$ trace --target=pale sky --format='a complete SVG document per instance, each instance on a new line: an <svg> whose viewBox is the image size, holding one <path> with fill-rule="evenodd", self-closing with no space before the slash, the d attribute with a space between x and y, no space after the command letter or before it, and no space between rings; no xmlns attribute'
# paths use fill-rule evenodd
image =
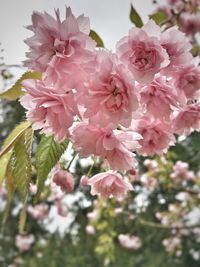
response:
<svg viewBox="0 0 200 267"><path fill-rule="evenodd" d="M31 15L33 10L42 11L46 11L53 14L55 8L60 8L62 14L64 14L65 8L66 5L71 7L74 14L79 15L83 13L90 18L91 28L98 32L103 39L107 48L111 49L115 48L115 44L122 36L126 35L131 26L128 16L130 8L131 1L141 15L144 21L147 21L149 15L154 8L151 0L75 0L0 0L0 41L6 52L3 53L6 64L20 64L25 58L25 53L29 48L24 44L23 40L32 35L30 34L32 33L23 27L31 23ZM164 0L159 1L163 2Z"/></svg>

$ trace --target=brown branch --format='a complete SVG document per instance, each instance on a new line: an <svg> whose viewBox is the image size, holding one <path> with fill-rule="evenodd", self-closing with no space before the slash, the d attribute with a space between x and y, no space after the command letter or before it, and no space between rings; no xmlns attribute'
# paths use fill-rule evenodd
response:
<svg viewBox="0 0 200 267"><path fill-rule="evenodd" d="M193 225L177 226L164 225L157 223L156 223L149 221L144 220L140 218L137 218L138 222L143 225L155 228L170 230L175 229L179 230L184 229L192 229L200 227L200 224Z"/></svg>

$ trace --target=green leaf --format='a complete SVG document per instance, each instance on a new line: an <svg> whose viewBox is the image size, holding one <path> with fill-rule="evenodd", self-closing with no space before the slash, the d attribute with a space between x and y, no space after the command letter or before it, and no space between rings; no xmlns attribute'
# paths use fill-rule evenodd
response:
<svg viewBox="0 0 200 267"><path fill-rule="evenodd" d="M6 205L4 209L2 221L2 225L5 225L6 221L7 221L11 208L13 196L16 189L16 187L14 182L13 171L13 167L15 159L15 156L13 152L12 155L10 159L9 163L7 167L6 176L6 186L8 199Z"/></svg>
<svg viewBox="0 0 200 267"><path fill-rule="evenodd" d="M200 46L199 45L195 45L197 46L194 46L191 50L192 55L195 57L199 55L200 53Z"/></svg>
<svg viewBox="0 0 200 267"><path fill-rule="evenodd" d="M44 187L45 180L47 179L48 175L53 167L56 165L62 155L65 151L68 145L68 140L67 140L60 144L56 143L53 137L54 136L46 137L48 136L43 136L38 146L38 148L35 157L36 162L37 178L38 191L35 198L35 201L37 201Z"/></svg>
<svg viewBox="0 0 200 267"><path fill-rule="evenodd" d="M30 181L31 181L31 161L30 152L32 144L32 135L28 132L32 130L33 129L27 129L28 133L28 135L25 131L24 133L17 141L14 148L15 156L14 168L13 172L14 182L18 191L19 191L21 197L23 201L25 201L28 194ZM28 141L27 139L27 135L29 139Z"/></svg>
<svg viewBox="0 0 200 267"><path fill-rule="evenodd" d="M6 177L7 169L10 159L12 155L12 151L10 151L8 152L0 158L0 188L2 185L2 183L5 177Z"/></svg>
<svg viewBox="0 0 200 267"><path fill-rule="evenodd" d="M0 94L0 98L4 98L8 100L15 100L23 95L25 93L22 90L22 81L26 80L27 79L36 79L40 80L42 74L39 72L32 72L28 71L30 72L25 72L21 77L21 78L17 80L15 84L10 88L4 92Z"/></svg>
<svg viewBox="0 0 200 267"><path fill-rule="evenodd" d="M104 47L104 44L102 38L93 30L91 30L89 36L97 43L97 47Z"/></svg>
<svg viewBox="0 0 200 267"><path fill-rule="evenodd" d="M8 194L8 202L11 202L12 199L16 188L14 181L13 174L13 167L15 159L15 157L14 153L13 153L7 168L6 177L6 187Z"/></svg>
<svg viewBox="0 0 200 267"><path fill-rule="evenodd" d="M129 17L132 23L136 26L140 28L143 26L143 22L140 16L136 10L131 3L131 8L130 12Z"/></svg>
<svg viewBox="0 0 200 267"><path fill-rule="evenodd" d="M19 231L19 233L22 234L24 233L24 230L26 223L27 216L26 209L27 208L25 204L20 213L19 223L18 225Z"/></svg>
<svg viewBox="0 0 200 267"><path fill-rule="evenodd" d="M31 124L30 123L26 121L27 122L23 122L18 125L10 134L6 139L2 148L2 151L0 153L0 158L8 152L13 148L15 143L26 130L26 129L30 127Z"/></svg>
<svg viewBox="0 0 200 267"><path fill-rule="evenodd" d="M160 11L159 11L151 15L149 15L149 16L150 19L154 20L155 23L159 25L164 22L167 18L166 14L164 12Z"/></svg>

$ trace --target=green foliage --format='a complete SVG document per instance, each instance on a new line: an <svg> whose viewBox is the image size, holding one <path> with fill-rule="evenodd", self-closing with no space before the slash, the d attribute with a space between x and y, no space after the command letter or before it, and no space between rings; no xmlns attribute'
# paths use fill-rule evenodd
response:
<svg viewBox="0 0 200 267"><path fill-rule="evenodd" d="M10 159L12 155L12 151L10 151L8 152L0 158L0 171L1 169L0 174L0 186L2 186L2 183L6 175L7 169L7 167L9 163Z"/></svg>
<svg viewBox="0 0 200 267"><path fill-rule="evenodd" d="M200 170L200 161L199 163L200 155L200 134L196 132L195 132L188 136L187 138L180 142L177 142L175 147L172 147L168 153L169 160L170 159L174 161L179 160L185 161L183 162L188 162L191 168L196 171Z"/></svg>
<svg viewBox="0 0 200 267"><path fill-rule="evenodd" d="M37 180L38 190L35 199L35 201L37 201L44 187L45 180L47 179L48 175L53 167L56 165L62 155L65 151L68 145L68 140L64 141L63 143L59 144L55 141L53 136L47 137L48 136L43 136L38 146L35 157L36 162L37 176Z"/></svg>
<svg viewBox="0 0 200 267"><path fill-rule="evenodd" d="M31 180L32 173L31 156L30 152L32 147L32 142L33 132L31 128L28 128L24 133L17 141L14 148L14 153L15 157L13 174L14 180L15 185L18 190L23 201L23 203L26 199L28 194L29 188L29 184Z"/></svg>
<svg viewBox="0 0 200 267"><path fill-rule="evenodd" d="M155 23L159 25L160 25L164 22L166 21L167 17L165 13L161 11L159 11L149 16L150 19L154 20Z"/></svg>
<svg viewBox="0 0 200 267"><path fill-rule="evenodd" d="M18 227L20 233L23 233L24 231L25 226L27 217L26 209L26 205L25 204L20 213L20 215Z"/></svg>
<svg viewBox="0 0 200 267"><path fill-rule="evenodd" d="M17 164L15 172L17 175L15 180L19 180L23 179L21 177L22 169L25 170L25 174L28 170L28 168L23 164L26 164L31 165L30 160L31 162L30 156L27 161L24 162L23 155L21 155L21 152L19 142L21 143L23 138L26 138L23 136L27 136L27 132L31 133L30 132L30 123L26 122L23 122L17 126L6 139L3 145L2 151L0 153L0 164L1 170L0 179L1 185L5 177L11 179L12 176L13 178L13 172L12 172L14 165L11 164L11 160L13 164L14 151L16 153L15 156L15 164ZM29 149L30 151L31 136L29 136L28 140L27 140L29 144ZM8 187L8 191L10 191L9 189ZM26 153L26 148L25 151Z"/></svg>
<svg viewBox="0 0 200 267"><path fill-rule="evenodd" d="M132 23L136 26L140 28L143 26L143 22L140 16L136 10L131 3L131 8L130 12L129 17Z"/></svg>
<svg viewBox="0 0 200 267"><path fill-rule="evenodd" d="M91 30L89 35L96 43L98 48L99 47L104 47L104 43L101 37L93 30Z"/></svg>
<svg viewBox="0 0 200 267"><path fill-rule="evenodd" d="M10 88L4 92L0 94L0 98L3 98L9 100L15 100L23 95L25 93L22 90L22 84L21 84L24 80L29 79L41 79L41 73L39 72L32 72L28 71L30 72L25 72L21 77L21 78L17 80L15 84Z"/></svg>
<svg viewBox="0 0 200 267"><path fill-rule="evenodd" d="M193 46L193 48L191 50L192 55L195 57L199 55L200 53L200 45L197 45Z"/></svg>
<svg viewBox="0 0 200 267"><path fill-rule="evenodd" d="M14 147L16 141L23 135L24 131L25 131L30 127L30 123L26 121L21 123L15 128L14 129L6 139L4 142L2 149L0 153L0 158L4 155Z"/></svg>
<svg viewBox="0 0 200 267"><path fill-rule="evenodd" d="M0 163L1 171L0 178L1 184L5 178L6 180L6 187L8 194L8 201L5 210L4 214L3 223L6 221L9 213L11 203L15 190L17 189L20 195L22 201L25 203L28 197L29 186L31 179L32 174L31 153L32 147L33 131L28 122L23 122L17 126L11 133L7 138L4 143L3 148L0 154ZM25 223L25 211L23 208L20 218L20 223L19 227L21 232L23 230Z"/></svg>

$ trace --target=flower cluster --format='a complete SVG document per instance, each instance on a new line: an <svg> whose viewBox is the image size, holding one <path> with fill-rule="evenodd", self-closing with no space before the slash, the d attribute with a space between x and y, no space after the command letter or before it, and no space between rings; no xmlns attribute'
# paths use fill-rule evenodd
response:
<svg viewBox="0 0 200 267"><path fill-rule="evenodd" d="M167 4L159 5L156 10L160 15L162 14L164 18L166 18L163 22L167 28L174 25L178 25L182 31L188 35L190 39L191 42L195 44L197 42L196 37L200 30L200 14L199 9L200 1L198 0L189 0L185 1L181 0L167 0Z"/></svg>
<svg viewBox="0 0 200 267"><path fill-rule="evenodd" d="M39 130L47 135L54 135L58 143L70 137L75 149L82 157L95 156L105 160L112 170L94 176L87 182L92 188L92 193L106 197L113 196L120 197L132 188L130 183L124 179L117 171L133 171L136 167L135 152L146 156L159 155L167 151L175 142L175 134L189 134L195 130L200 131L200 105L198 101L200 89L200 69L197 60L194 60L190 52L191 44L184 34L175 27L170 28L164 32L151 20L141 28L133 27L126 36L116 43L116 52L111 52L104 48L97 48L95 41L89 36L90 30L89 19L82 15L76 18L72 13L70 8L66 8L66 18L61 22L59 10L56 10L56 19L46 13L33 12L32 25L27 28L33 32L33 36L27 39L26 44L30 47L25 64L30 70L42 72L42 79L38 81L30 80L23 83L25 94L21 99L21 103L27 111L27 119L31 122L35 130ZM63 190L67 187L67 191L72 191L74 186L72 177L64 178L65 174L58 173L54 178L54 182L60 185Z"/></svg>

